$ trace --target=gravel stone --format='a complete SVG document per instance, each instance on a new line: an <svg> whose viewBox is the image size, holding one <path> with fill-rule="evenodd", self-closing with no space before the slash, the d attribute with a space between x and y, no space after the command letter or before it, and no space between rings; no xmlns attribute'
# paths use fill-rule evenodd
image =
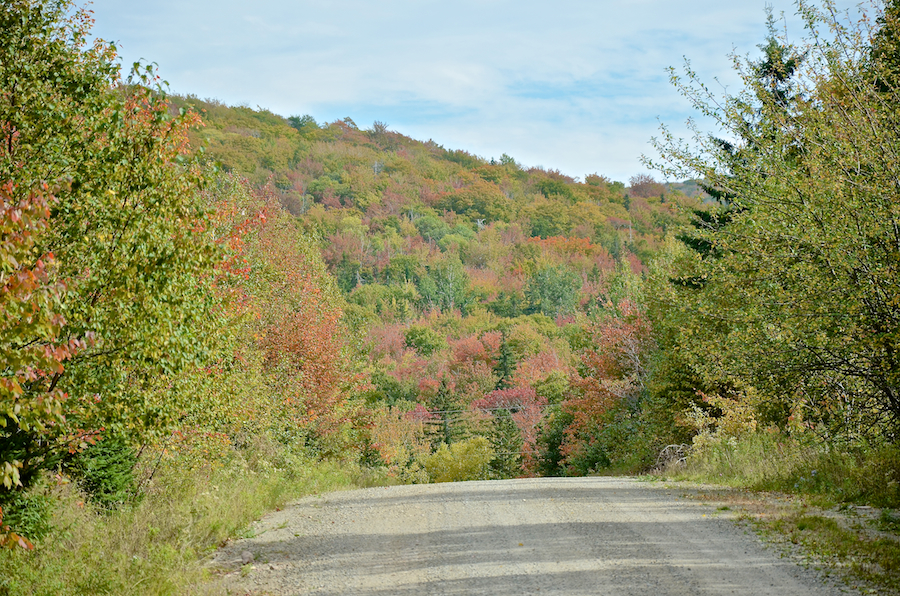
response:
<svg viewBox="0 0 900 596"><path fill-rule="evenodd" d="M756 535L734 524L734 512L717 510L712 505L687 498L663 484L624 478L591 477L587 478L545 478L388 487L341 492L305 498L253 525L256 536L230 543L217 552L209 564L225 572L210 589L219 593L334 596L509 595L642 595L831 596L856 592L827 580L821 572L802 567L763 544ZM242 576L240 566L244 554L252 551L263 565Z"/></svg>

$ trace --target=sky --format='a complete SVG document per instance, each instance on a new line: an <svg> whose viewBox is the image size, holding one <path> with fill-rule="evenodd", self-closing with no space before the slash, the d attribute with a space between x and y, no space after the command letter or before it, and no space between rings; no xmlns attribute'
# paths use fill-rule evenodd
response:
<svg viewBox="0 0 900 596"><path fill-rule="evenodd" d="M139 60L156 63L171 92L272 111L285 116L309 114L321 123L349 117L363 130L380 120L390 129L419 140L433 140L448 149L462 149L488 159L507 154L526 167L539 166L579 178L595 172L621 182L646 170L640 156L657 157L650 142L663 122L678 136L687 136L686 119L697 115L669 81L668 67L682 68L685 59L712 89L736 91L740 83L732 68L731 53L756 57L766 34L766 0L553 0L253 0L94 0L95 35L116 44L125 65ZM799 38L804 31L790 1L769 0L791 38ZM857 3L843 0L836 5L844 10Z"/></svg>

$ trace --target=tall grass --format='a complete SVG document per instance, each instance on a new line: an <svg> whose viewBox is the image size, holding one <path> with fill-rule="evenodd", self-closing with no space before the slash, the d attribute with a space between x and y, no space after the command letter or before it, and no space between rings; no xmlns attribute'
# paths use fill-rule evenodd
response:
<svg viewBox="0 0 900 596"><path fill-rule="evenodd" d="M900 449L890 444L875 445L863 443L830 443L811 437L794 438L777 432L762 431L706 445L691 454L684 467L670 470L669 475L682 479L744 487L759 490L767 490L814 495L831 502L849 502L893 508L900 508Z"/></svg>
<svg viewBox="0 0 900 596"><path fill-rule="evenodd" d="M199 559L266 512L302 495L383 483L384 479L361 470L357 465L318 461L286 452L272 453L271 446L237 453L222 466L186 468L175 459L162 464L141 500L114 512L103 511L93 506L73 484L56 482L43 489L53 498L52 531L38 543L35 551L9 550L0 551L0 595L137 595L187 594L205 578Z"/></svg>
<svg viewBox="0 0 900 596"><path fill-rule="evenodd" d="M895 533L900 526L895 511L900 505L900 449L894 445L857 442L825 442L813 436L790 437L776 431L761 431L724 439L714 438L693 451L683 467L668 470L670 476L680 479L721 484L764 491L776 491L801 495L801 499L786 507L774 507L758 519L759 527L791 543L802 545L804 554L812 564L832 567L856 583L861 581L869 593L897 593L900 588L900 546L896 539L873 533L869 529L885 530ZM880 519L853 518L853 523L847 524L808 508L808 504L829 507L840 503L873 505L882 508Z"/></svg>

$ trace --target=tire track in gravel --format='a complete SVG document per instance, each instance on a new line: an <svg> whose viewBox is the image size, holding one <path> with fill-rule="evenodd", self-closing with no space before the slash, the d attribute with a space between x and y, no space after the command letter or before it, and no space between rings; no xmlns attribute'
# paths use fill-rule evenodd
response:
<svg viewBox="0 0 900 596"><path fill-rule="evenodd" d="M784 559L708 505L679 497L679 490L630 478L547 478L373 488L306 498L254 524L255 537L231 543L216 553L210 565L224 573L210 588L213 593L329 596L510 595L530 594L553 595L753 595L830 596L848 591L824 582L820 575ZM241 552L251 551L256 559L250 572L241 574Z"/></svg>

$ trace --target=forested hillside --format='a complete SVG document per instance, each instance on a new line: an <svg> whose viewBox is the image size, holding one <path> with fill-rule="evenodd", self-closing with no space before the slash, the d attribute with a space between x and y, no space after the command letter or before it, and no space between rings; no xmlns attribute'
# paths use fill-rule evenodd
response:
<svg viewBox="0 0 900 596"><path fill-rule="evenodd" d="M584 385L601 373L589 357L606 327L631 312L646 265L659 250L668 230L685 226L690 210L701 207L700 199L673 192L647 174L633 178L629 187L593 173L583 183L556 172L524 167L508 156L490 160L404 137L378 122L362 131L349 119L319 126L311 116L283 118L267 112L180 97L173 104L199 113L205 125L191 137L222 170L247 176L255 186L274 194L311 236L318 237L324 259L346 299L345 320L360 340L357 348L369 362L366 402L373 412L372 446L393 474L416 480L444 477L431 453L443 445L461 452L474 446L487 466L466 472L474 477L506 477L529 473L584 472L610 463L607 454L586 449L580 417L585 406ZM649 451L639 454L629 465L645 465Z"/></svg>

